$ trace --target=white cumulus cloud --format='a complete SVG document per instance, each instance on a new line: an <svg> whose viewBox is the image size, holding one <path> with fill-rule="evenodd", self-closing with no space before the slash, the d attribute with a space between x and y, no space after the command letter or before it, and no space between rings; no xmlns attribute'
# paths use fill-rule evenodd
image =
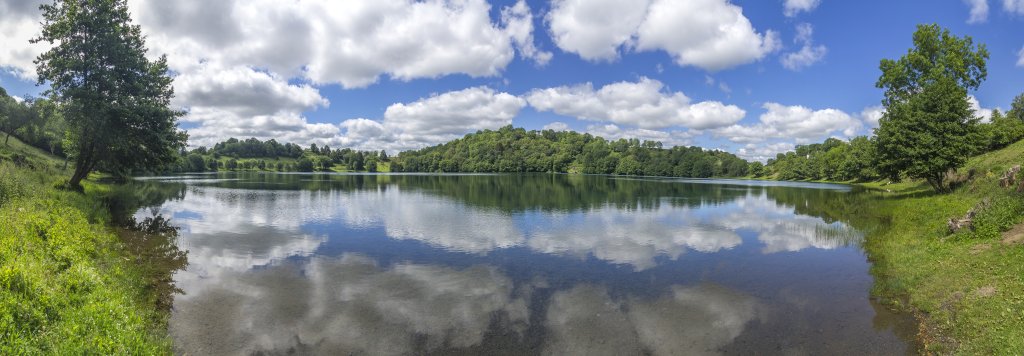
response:
<svg viewBox="0 0 1024 356"><path fill-rule="evenodd" d="M680 1L667 0L639 1L609 1L555 0L546 18L551 36L555 44L564 51L577 54L588 60L615 60L622 50L655 51L665 51L681 66L693 66L712 71L729 68L759 60L779 47L777 36L773 31L758 33L743 14L741 8L724 0L702 0Z"/></svg>
<svg viewBox="0 0 1024 356"><path fill-rule="evenodd" d="M682 146L687 146L692 143L691 139L694 135L687 131L669 131L642 129L625 129L613 124L607 124L605 125L589 125L586 130L587 133L610 140L627 139L638 139L641 141L654 141L661 142L665 147Z"/></svg>
<svg viewBox="0 0 1024 356"><path fill-rule="evenodd" d="M968 101L972 110L974 111L974 116L981 118L981 122L986 123L990 122L993 113L993 109L987 108L982 107L978 99L973 95L968 95Z"/></svg>
<svg viewBox="0 0 1024 356"><path fill-rule="evenodd" d="M795 149L795 144L788 142L775 142L777 143L763 144L748 143L743 147L736 150L737 156L747 160L765 162L769 159L775 158L777 154L791 151Z"/></svg>
<svg viewBox="0 0 1024 356"><path fill-rule="evenodd" d="M866 123L869 128L874 128L879 126L879 121L885 112L885 108L882 106L872 106L864 109L861 113L861 119Z"/></svg>
<svg viewBox="0 0 1024 356"><path fill-rule="evenodd" d="M667 92L660 81L644 77L635 82L619 82L606 85L595 91L591 83L534 90L525 95L531 106L539 111L551 111L561 115L571 116L582 120L603 121L634 126L646 129L654 129L681 126L693 129L702 129L726 126L739 121L745 116L745 111L734 105L728 105L715 101L706 101L695 103L681 92Z"/></svg>
<svg viewBox="0 0 1024 356"><path fill-rule="evenodd" d="M552 39L556 45L564 51L575 53L588 60L613 60L619 56L619 47L630 41L636 30L645 18L650 1L645 0L629 1L607 0L553 0L551 10L546 17Z"/></svg>
<svg viewBox="0 0 1024 356"><path fill-rule="evenodd" d="M379 149L384 148L392 152L435 145L457 138L467 133L485 129L495 129L511 124L513 119L526 104L525 100L508 93L498 92L488 87L474 87L423 98L411 103L396 103L386 109L383 120L377 121L362 118L346 120L339 125L345 131L336 139L338 145L363 149Z"/></svg>
<svg viewBox="0 0 1024 356"><path fill-rule="evenodd" d="M308 122L301 113L323 107L327 107L330 103L316 89L308 85L295 85L272 73L257 71L247 67L220 68L208 63L189 72L180 74L175 80L176 95L173 104L184 108L188 112L182 121L195 123L199 126L189 129L191 146L208 146L230 137L269 139L274 138L281 142L324 143L338 133L338 128L330 124L314 124Z"/></svg>
<svg viewBox="0 0 1024 356"><path fill-rule="evenodd" d="M827 53L827 48L823 45L819 45L815 46L813 42L813 28L811 24L803 23L797 26L797 33L793 41L801 46L800 50L784 54L781 59L783 66L789 70L798 71L822 60Z"/></svg>
<svg viewBox="0 0 1024 356"><path fill-rule="evenodd" d="M400 80L436 77L453 74L464 74L477 77L499 75L514 57L517 49L522 56L543 63L551 55L536 48L532 40L532 15L528 6L522 1L501 10L501 18L495 22L490 15L491 6L484 0L442 0L421 2L409 0L358 0L341 2L322 0L309 0L285 2L268 0L207 2L195 0L164 2L133 0L129 6L148 37L148 43L156 54L168 54L172 69L183 71L209 60L227 66L243 65L264 68L288 77L300 76L321 84L337 83L347 88L365 87L376 82L384 75Z"/></svg>
<svg viewBox="0 0 1024 356"><path fill-rule="evenodd" d="M1024 0L1003 0L1003 6L1005 11L1019 15L1024 15Z"/></svg>
<svg viewBox="0 0 1024 356"><path fill-rule="evenodd" d="M339 141L339 125L308 123L303 113L329 105L316 86L336 83L347 89L370 86L383 78L404 81L458 74L474 77L498 76L517 55L543 66L553 55L534 44L533 13L524 0L495 10L486 0L355 0L347 1L313 0L281 1L265 0L208 2L197 0L165 1L128 0L128 6L135 23L140 24L152 56L167 55L170 68L175 74L175 105L189 109L184 120L199 125L190 130L192 146L205 145L230 136L294 140L301 144ZM49 46L27 42L40 33L40 0L0 0L0 44L0 68L28 81L35 77L33 60ZM434 118L431 129L442 131L464 121ZM475 126L490 127L492 116L488 116Z"/></svg>
<svg viewBox="0 0 1024 356"><path fill-rule="evenodd" d="M989 11L988 0L963 0L970 8L970 14L967 23L972 24L983 23L987 21Z"/></svg>
<svg viewBox="0 0 1024 356"><path fill-rule="evenodd" d="M731 141L739 143L747 143L762 142L769 139L781 139L792 140L801 144L819 141L832 135L854 136L864 125L861 121L842 111L832 108L815 110L802 106L788 106L776 103L767 103L762 106L766 111L760 117L760 123L753 125L734 125L714 130L714 136L725 137Z"/></svg>
<svg viewBox="0 0 1024 356"><path fill-rule="evenodd" d="M566 124L562 122L559 122L555 121L557 122L552 122L547 124L542 127L543 130L564 131L569 131L570 127Z"/></svg>
<svg viewBox="0 0 1024 356"><path fill-rule="evenodd" d="M639 27L637 34L637 50L663 50L668 52L680 66L691 65L711 71L729 68L755 61L778 49L779 45L776 32L767 31L763 34L757 33L750 22L742 13L742 9L724 0L698 0L686 1L658 0L651 4L646 20Z"/></svg>
<svg viewBox="0 0 1024 356"><path fill-rule="evenodd" d="M21 79L34 81L36 77L36 70L33 61L37 56L48 48L48 44L44 43L32 44L28 41L42 33L38 23L42 19L38 7L47 1L40 0L0 0L0 15L3 19L0 23L0 50L0 69L9 73Z"/></svg>
<svg viewBox="0 0 1024 356"><path fill-rule="evenodd" d="M793 17L802 12L808 12L812 11L820 4L821 0L785 0L784 5L784 14L788 17Z"/></svg>

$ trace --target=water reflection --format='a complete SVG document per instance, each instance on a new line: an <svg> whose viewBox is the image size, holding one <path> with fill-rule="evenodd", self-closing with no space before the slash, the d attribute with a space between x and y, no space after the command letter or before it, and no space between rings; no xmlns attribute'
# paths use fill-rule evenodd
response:
<svg viewBox="0 0 1024 356"><path fill-rule="evenodd" d="M504 330L524 330L529 315L524 298L513 295L513 282L492 267L476 266L463 269L405 263L383 267L365 256L346 254L338 258L313 258L302 264L286 263L276 268L225 276L230 283L217 285L191 298L179 302L176 308L180 310L171 325L181 351L190 354L250 354L259 351L273 353L296 352L324 354L409 354L416 350L433 351L445 348L463 348L481 344L494 316L500 314Z"/></svg>
<svg viewBox="0 0 1024 356"><path fill-rule="evenodd" d="M302 224L342 222L349 228L383 227L386 236L400 240L413 240L450 251L483 254L499 249L526 246L537 252L580 257L592 257L642 270L653 267L659 255L674 260L687 250L709 253L738 246L743 242L737 231L746 230L757 232L764 254L813 248L828 249L859 242L862 235L840 222L829 223L820 218L793 213L793 208L773 201L765 187L733 187L702 184L681 185L673 182L600 179L588 176L584 182L575 182L576 176L563 176L553 184L565 188L551 191L548 204L535 195L514 194L513 184L523 184L521 176L383 176L327 177L312 180L293 175L261 175L254 179L273 180L269 190L238 189L230 187L248 186L245 179L177 179L173 182L202 183L189 198L165 204L162 210L177 217L194 237L218 240L212 244L230 245L244 252L243 257L221 249L210 251L224 258L242 258L241 265L257 265L292 255L308 255L325 239L301 233ZM481 179L511 179L512 183L491 185L496 190L490 195L480 192ZM507 197L507 202L480 198L492 196ZM311 187L316 190L285 190L289 187ZM469 198L470 205L453 197ZM589 188L587 181L602 183ZM338 189L329 189L335 182Z"/></svg>
<svg viewBox="0 0 1024 356"><path fill-rule="evenodd" d="M173 186L181 193L137 211L136 219L163 213L181 227L180 247L189 251L189 268L174 277L187 295L175 299L171 327L179 351L190 354L308 353L327 354L491 353L501 351L518 354L703 354L773 350L781 352L900 351L908 345L877 321L883 314L866 297L871 281L863 255L857 247L864 234L843 222L844 210L853 205L848 189L817 189L768 184L744 185L737 182L690 182L559 175L361 175L223 174L154 178L137 184L144 186ZM815 330L834 337L815 341Z"/></svg>
<svg viewBox="0 0 1024 356"><path fill-rule="evenodd" d="M723 287L711 285L700 285L692 287L671 286L665 296L651 300L633 297L620 300L613 299L604 287L584 284L568 290L555 293L547 312L546 325L551 334L544 346L544 353L554 355L623 355L642 350L665 355L698 355L719 353L719 348L730 343L742 333L748 323L758 318L759 305L755 299Z"/></svg>

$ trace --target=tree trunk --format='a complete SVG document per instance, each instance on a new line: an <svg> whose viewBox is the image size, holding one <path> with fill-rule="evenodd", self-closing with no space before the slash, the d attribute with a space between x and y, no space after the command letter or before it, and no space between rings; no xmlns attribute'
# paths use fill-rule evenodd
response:
<svg viewBox="0 0 1024 356"><path fill-rule="evenodd" d="M9 139L11 135L8 131L6 134L5 142L4 145L7 146L8 144Z"/></svg>
<svg viewBox="0 0 1024 356"><path fill-rule="evenodd" d="M80 182L88 175L89 171L86 167L86 165L76 164L75 170L72 176L68 182L68 186L73 189L78 190L82 189Z"/></svg>
<svg viewBox="0 0 1024 356"><path fill-rule="evenodd" d="M944 193L946 192L946 188L944 187L942 178L941 177L930 177L926 179L928 182L936 192L940 193Z"/></svg>
<svg viewBox="0 0 1024 356"><path fill-rule="evenodd" d="M91 171L95 163L93 157L95 149L95 145L88 145L76 158L74 173L68 182L68 187L81 192L82 188L80 183Z"/></svg>

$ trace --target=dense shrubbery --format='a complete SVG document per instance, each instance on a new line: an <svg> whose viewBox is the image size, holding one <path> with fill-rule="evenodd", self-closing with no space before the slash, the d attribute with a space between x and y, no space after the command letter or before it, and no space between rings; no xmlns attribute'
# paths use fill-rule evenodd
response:
<svg viewBox="0 0 1024 356"><path fill-rule="evenodd" d="M507 126L495 131L483 130L441 145L400 153L396 160L402 167L392 166L393 171L420 172L549 172L691 177L738 177L747 175L751 164L728 152L704 150L698 147L675 147L665 150L660 142L619 139L615 141L608 141L600 137L569 131L558 132L550 130L533 131Z"/></svg>

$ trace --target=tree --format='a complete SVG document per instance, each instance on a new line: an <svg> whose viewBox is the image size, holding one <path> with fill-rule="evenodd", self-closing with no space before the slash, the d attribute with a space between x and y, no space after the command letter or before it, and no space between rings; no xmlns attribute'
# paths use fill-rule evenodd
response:
<svg viewBox="0 0 1024 356"><path fill-rule="evenodd" d="M876 131L876 161L879 173L897 180L901 174L926 180L936 191L945 192L950 188L943 182L946 173L963 165L974 150L978 139L978 120L968 102L968 90L976 90L987 76L986 61L990 55L983 44L975 45L970 37L955 37L947 30L933 25L919 25L913 36L914 47L898 60L882 59L880 66L882 74L875 86L886 90L883 102L886 110Z"/></svg>
<svg viewBox="0 0 1024 356"><path fill-rule="evenodd" d="M29 98L21 102L16 101L13 97L7 96L6 90L0 93L0 127L6 134L3 144L7 145L10 137L14 132L31 123L39 118L39 108L36 103L36 99Z"/></svg>
<svg viewBox="0 0 1024 356"><path fill-rule="evenodd" d="M997 109L992 111L991 120L989 124L984 125L983 135L987 140L984 148L988 150L993 150L1005 147L1024 138L1024 121L1003 114Z"/></svg>
<svg viewBox="0 0 1024 356"><path fill-rule="evenodd" d="M177 119L184 113L170 109L169 105L173 92L165 56L151 62L145 55L147 51L139 26L132 24L125 0L55 0L52 4L41 5L43 12L42 34L33 43L46 42L54 46L35 60L40 85L49 82L48 94L52 94L62 107L70 144L66 149L75 159L75 170L68 183L71 188L81 189L80 181L95 169L103 169L120 175L134 169L156 168L175 161L188 136L177 129Z"/></svg>
<svg viewBox="0 0 1024 356"><path fill-rule="evenodd" d="M1024 93L1023 93L1016 96L1013 100L1011 104L1011 109L1008 111L1006 116L1010 118L1014 118L1020 121L1024 121Z"/></svg>
<svg viewBox="0 0 1024 356"><path fill-rule="evenodd" d="M378 165L377 158L376 158L372 156L369 156L365 161L364 165L367 172L371 172L372 173L377 172L377 163Z"/></svg>
<svg viewBox="0 0 1024 356"><path fill-rule="evenodd" d="M190 171L195 171L202 172L206 170L206 163L201 155L193 153L187 156L187 161L188 167Z"/></svg>
<svg viewBox="0 0 1024 356"><path fill-rule="evenodd" d="M310 158L306 157L302 157L297 161L296 166L296 170L302 172L314 172L314 162Z"/></svg>

